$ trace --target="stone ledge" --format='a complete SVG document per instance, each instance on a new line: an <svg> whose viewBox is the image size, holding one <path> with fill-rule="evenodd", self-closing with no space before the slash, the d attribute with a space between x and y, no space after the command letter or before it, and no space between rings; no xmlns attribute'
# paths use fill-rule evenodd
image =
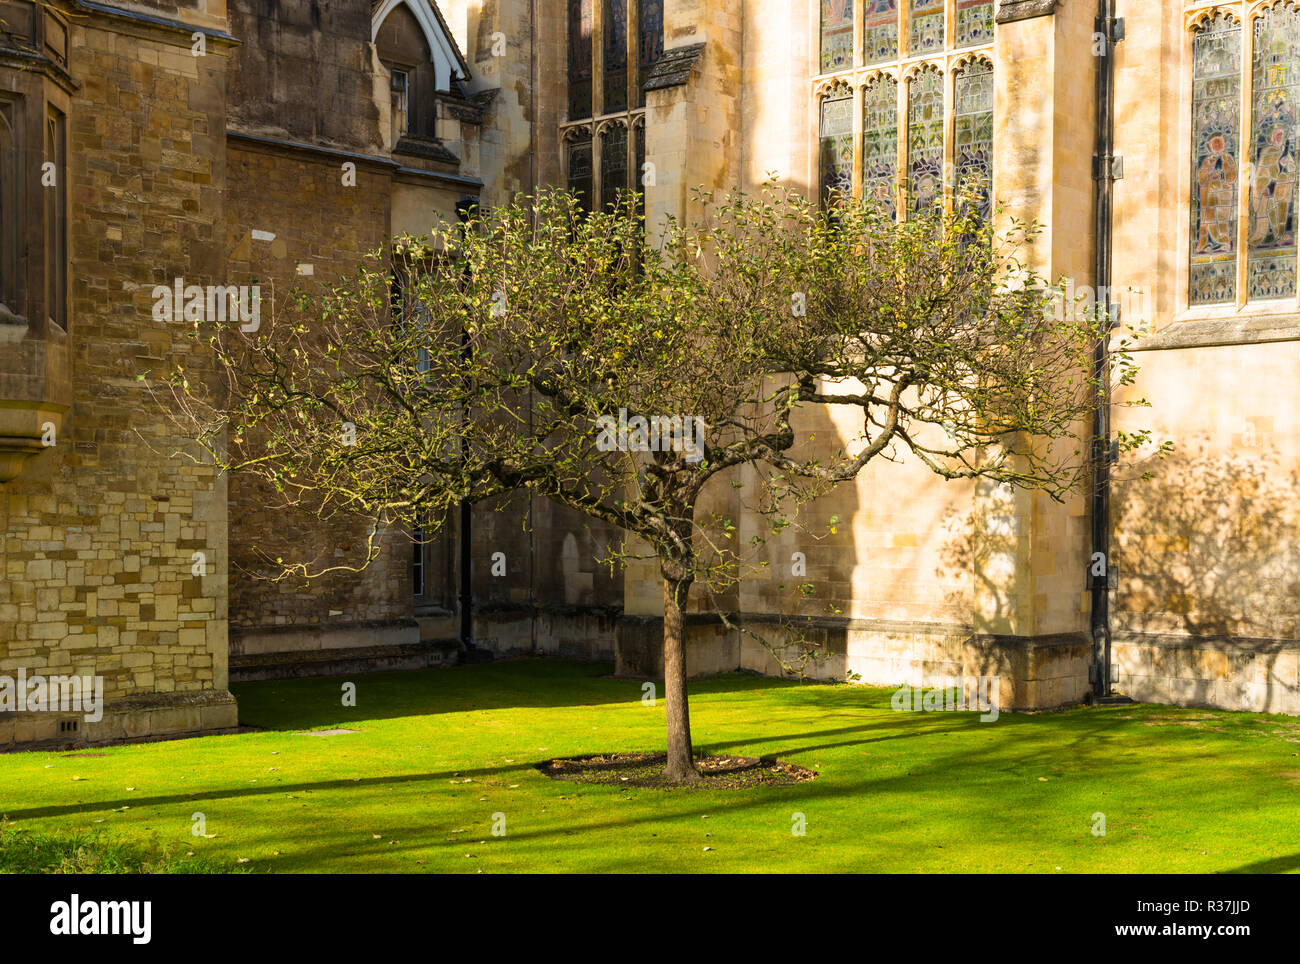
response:
<svg viewBox="0 0 1300 964"><path fill-rule="evenodd" d="M0 714L0 751L65 749L114 742L136 742L232 732L238 727L238 711L234 696L225 690L206 690L186 693L157 694L115 701L105 706L102 720L95 722L86 722L82 713L16 713ZM78 734L59 734L59 722L74 718L82 722Z"/></svg>
<svg viewBox="0 0 1300 964"><path fill-rule="evenodd" d="M578 617L621 618L624 612L623 607L618 605L576 604L568 603L489 602L473 607L473 616L480 617L574 616Z"/></svg>
<svg viewBox="0 0 1300 964"><path fill-rule="evenodd" d="M80 10L116 22L119 26L131 27L168 35L180 46L190 46L193 33L200 32L219 47L230 47L242 45L242 41L227 33L212 28L89 0L71 0L72 4Z"/></svg>
<svg viewBox="0 0 1300 964"><path fill-rule="evenodd" d="M392 154L411 156L446 164L459 165L460 159L444 145L441 139L403 135L392 148Z"/></svg>
<svg viewBox="0 0 1300 964"><path fill-rule="evenodd" d="M1237 651L1252 655L1260 655L1290 653L1300 653L1300 639L1287 637L1252 637L1196 636L1161 633L1145 633L1130 631L1113 631L1112 636L1112 645L1128 645L1178 649L1212 650L1219 652Z"/></svg>
<svg viewBox="0 0 1300 964"><path fill-rule="evenodd" d="M1003 24L1054 14L1058 6L1059 0L1003 0L996 16L996 23Z"/></svg>
<svg viewBox="0 0 1300 964"><path fill-rule="evenodd" d="M1300 313L1249 318L1214 319L1175 322L1155 334L1135 341L1129 350L1136 352L1212 347L1227 347L1293 341L1300 340Z"/></svg>
<svg viewBox="0 0 1300 964"><path fill-rule="evenodd" d="M1111 661L1116 671L1118 690L1140 701L1240 711L1268 712L1300 715L1300 640L1290 638L1222 637L1196 637L1168 634L1146 634L1126 632L1114 634Z"/></svg>
<svg viewBox="0 0 1300 964"><path fill-rule="evenodd" d="M793 616L771 613L732 613L727 613L727 618L738 625L771 626L797 625L801 628L876 631L972 636L974 627L968 623L950 623L898 620L875 620L857 617L799 615ZM722 625L722 618L717 612L688 612L683 619L687 626ZM620 622L636 625L661 625L662 615L624 614L620 611L611 614L619 616Z"/></svg>
<svg viewBox="0 0 1300 964"><path fill-rule="evenodd" d="M456 665L461 648L459 639L436 639L422 642L295 652L278 652L231 656L229 663L230 680L236 682L328 676L425 668Z"/></svg>
<svg viewBox="0 0 1300 964"><path fill-rule="evenodd" d="M231 658L263 654L296 654L357 648L358 642L372 646L389 646L417 643L419 638L419 623L413 618L397 618L389 620L341 621L322 624L280 625L260 627L242 626L229 632L229 651Z"/></svg>
<svg viewBox="0 0 1300 964"><path fill-rule="evenodd" d="M1009 710L1042 710L1077 704L1088 694L1092 642L1085 632L1025 637L972 633L970 627L950 624L823 617L812 617L796 621L811 643L825 657L801 669L809 679L842 680L850 674L872 686L927 685L940 678L1000 676L1000 705ZM753 672L773 676L787 675L768 647L782 654L782 660L799 661L785 632L789 618L768 614L733 616L737 631L728 630L715 613L696 613L686 617L688 675L692 678L730 672ZM634 616L621 619L616 630L615 677L638 679L662 678L662 617ZM757 629L767 645L753 638Z"/></svg>

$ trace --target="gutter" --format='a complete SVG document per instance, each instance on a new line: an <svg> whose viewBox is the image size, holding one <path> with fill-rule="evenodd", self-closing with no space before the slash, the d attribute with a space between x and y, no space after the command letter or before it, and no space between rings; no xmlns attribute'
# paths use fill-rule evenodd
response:
<svg viewBox="0 0 1300 964"><path fill-rule="evenodd" d="M88 0L72 0L72 4L76 9L103 16L107 18L140 25L141 27L157 29L182 37L184 44L188 46L195 33L225 45L241 45L242 41L226 32L212 28L171 19L142 13L128 9Z"/></svg>
<svg viewBox="0 0 1300 964"><path fill-rule="evenodd" d="M1092 435L1091 548L1088 568L1090 595L1090 630L1093 643L1093 657L1090 675L1094 702L1111 699L1111 656L1110 587L1111 465L1115 458L1111 434L1111 409L1109 331L1119 322L1117 306L1112 303L1113 182L1122 176L1122 160L1114 156L1114 131L1115 53L1117 41L1124 39L1123 21L1115 17L1115 0L1099 0L1094 37L1105 37L1105 54L1098 58L1096 77L1096 147L1093 160L1095 236L1094 282L1099 304L1104 293L1108 326L1093 348L1093 373L1101 388L1093 415ZM1102 575L1095 575L1098 553L1102 562Z"/></svg>

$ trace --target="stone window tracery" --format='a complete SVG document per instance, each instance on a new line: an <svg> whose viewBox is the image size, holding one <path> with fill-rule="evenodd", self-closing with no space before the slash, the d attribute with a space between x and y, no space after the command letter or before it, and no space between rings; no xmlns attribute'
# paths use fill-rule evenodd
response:
<svg viewBox="0 0 1300 964"><path fill-rule="evenodd" d="M876 200L890 217L907 217L950 204L956 192L975 193L980 214L991 217L993 202L995 76L992 55L995 7L993 0L823 0L818 11L818 44L814 54L819 186L824 202L837 190Z"/></svg>
<svg viewBox="0 0 1300 964"><path fill-rule="evenodd" d="M613 204L625 190L645 191L642 178L645 162L645 80L664 54L664 0L568 0L568 119L560 131L565 182L571 190L581 193L586 211Z"/></svg>

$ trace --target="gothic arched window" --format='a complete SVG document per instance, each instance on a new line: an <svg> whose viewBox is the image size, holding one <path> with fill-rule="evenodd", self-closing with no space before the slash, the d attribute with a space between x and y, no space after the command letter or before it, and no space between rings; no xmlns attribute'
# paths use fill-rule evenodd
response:
<svg viewBox="0 0 1300 964"><path fill-rule="evenodd" d="M577 196L580 204L584 210L590 211L592 205L593 175L594 171L592 141L589 133L579 133L567 143L566 153L567 173L567 189Z"/></svg>
<svg viewBox="0 0 1300 964"><path fill-rule="evenodd" d="M618 205L619 199L628 187L628 128L620 122L612 122L602 131L600 139L601 147L601 202L608 210Z"/></svg>
<svg viewBox="0 0 1300 964"><path fill-rule="evenodd" d="M639 97L639 106L645 106L645 92L642 86L651 68L661 59L664 48L664 21L663 0L639 0L638 20L639 36L640 83L638 83Z"/></svg>
<svg viewBox="0 0 1300 964"><path fill-rule="evenodd" d="M626 0L604 0L603 17L603 50L604 98L602 114L627 110L628 61L627 56L627 11Z"/></svg>
<svg viewBox="0 0 1300 964"><path fill-rule="evenodd" d="M891 75L881 75L868 82L863 91L862 196L878 204L890 219L897 219L898 119L898 83Z"/></svg>
<svg viewBox="0 0 1300 964"><path fill-rule="evenodd" d="M52 163L55 176L54 185L43 192L45 204L46 305L49 319L63 329L67 329L68 257L67 127L67 116L52 104L47 104L45 124L45 158L47 163Z"/></svg>
<svg viewBox="0 0 1300 964"><path fill-rule="evenodd" d="M822 100L820 115L820 167L823 202L828 202L834 194L849 195L852 190L853 150L852 91L845 85L835 85Z"/></svg>
<svg viewBox="0 0 1300 964"><path fill-rule="evenodd" d="M853 56L854 10L853 0L821 0L820 40L820 63L823 74L852 66Z"/></svg>
<svg viewBox="0 0 1300 964"><path fill-rule="evenodd" d="M958 70L954 78L954 138L953 161L958 192L977 194L980 215L987 220L991 215L991 193L993 170L993 122L994 92L992 63L978 60Z"/></svg>
<svg viewBox="0 0 1300 964"><path fill-rule="evenodd" d="M588 119L592 115L593 29L593 13L592 0L568 0L568 120Z"/></svg>
<svg viewBox="0 0 1300 964"><path fill-rule="evenodd" d="M1247 291L1250 299L1266 300L1296 297L1297 260L1296 225L1297 149L1297 114L1300 98L1300 11L1288 4L1280 4L1261 11L1253 23L1251 174L1247 239Z"/></svg>
<svg viewBox="0 0 1300 964"><path fill-rule="evenodd" d="M849 190L850 156L857 156L854 178L863 198L874 200L896 219L943 207L962 183L976 189L981 214L992 214L993 129L994 125L993 58L995 0L858 0L858 5L821 3L821 57L815 58L813 87L818 120L819 169L823 199L833 190ZM834 48L834 31L852 18L860 12L861 63L853 63L851 46L837 77L821 79L829 64L824 52ZM861 131L851 133L840 97L848 97L853 87L861 90Z"/></svg>
<svg viewBox="0 0 1300 964"><path fill-rule="evenodd" d="M939 69L931 65L925 65L914 73L908 81L908 157L907 161L909 209L910 214L930 213L942 200L943 188L944 134L943 79Z"/></svg>
<svg viewBox="0 0 1300 964"><path fill-rule="evenodd" d="M634 163L632 188L637 192L637 213L643 217L645 212L646 168L646 133L643 115L634 126Z"/></svg>
<svg viewBox="0 0 1300 964"><path fill-rule="evenodd" d="M602 0L593 13L594 0L569 0L569 115L560 132L570 188L581 192L587 210L617 205L619 195L631 189L641 193L649 186L643 178L645 158L644 83L652 67L661 60L664 50L664 0ZM600 77L594 84L593 52L600 53ZM604 118L595 127L595 142L590 121L594 117ZM635 170L630 151L637 151Z"/></svg>
<svg viewBox="0 0 1300 964"><path fill-rule="evenodd" d="M1196 305L1236 302L1238 179L1240 155L1241 24L1227 15L1216 14L1199 28L1193 40L1192 150L1193 161L1192 216L1189 304Z"/></svg>
<svg viewBox="0 0 1300 964"><path fill-rule="evenodd" d="M0 309L11 314L20 315L24 310L21 295L21 286L18 271L18 249L21 237L18 205L16 172L20 169L15 140L9 117L10 105L0 101Z"/></svg>

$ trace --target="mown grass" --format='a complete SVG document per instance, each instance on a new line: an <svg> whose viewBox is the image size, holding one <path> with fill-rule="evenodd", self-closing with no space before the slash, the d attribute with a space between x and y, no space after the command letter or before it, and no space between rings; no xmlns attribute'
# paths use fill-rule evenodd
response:
<svg viewBox="0 0 1300 964"><path fill-rule="evenodd" d="M0 841L0 869L38 871L79 866L271 872L736 871L1176 872L1295 871L1300 863L1300 721L1288 717L1142 706L1014 715L983 724L974 713L894 713L887 689L785 682L739 675L694 682L692 712L697 748L704 752L776 757L818 770L819 779L794 786L709 791L644 789L552 781L534 767L555 756L660 749L663 741L664 705L644 706L640 683L605 679L609 664L525 660L449 669L355 677L357 706L341 705L342 678L237 685L242 722L267 729L238 735L95 749L102 757L39 752L0 755L0 811L11 827ZM332 736L309 735L325 727L357 730ZM1093 835L1098 813L1105 815L1106 836Z"/></svg>
<svg viewBox="0 0 1300 964"><path fill-rule="evenodd" d="M238 867L189 852L179 853L177 844L163 845L155 836L145 843L107 838L105 834L80 831L45 833L16 830L7 824L0 824L0 874L213 874L241 872Z"/></svg>

